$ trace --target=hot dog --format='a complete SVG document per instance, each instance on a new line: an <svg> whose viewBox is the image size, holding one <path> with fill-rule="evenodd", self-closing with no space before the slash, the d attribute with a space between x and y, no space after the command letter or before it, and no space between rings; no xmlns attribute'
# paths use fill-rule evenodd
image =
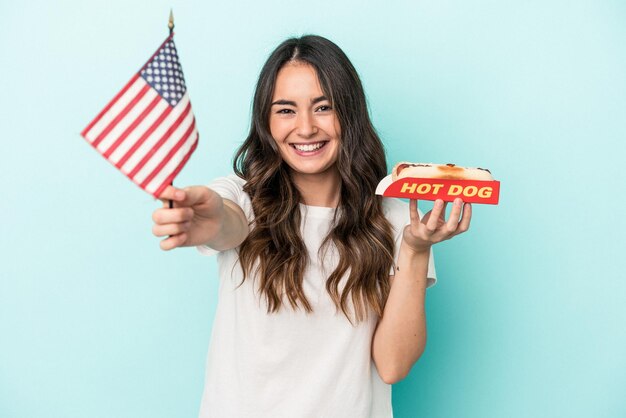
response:
<svg viewBox="0 0 626 418"><path fill-rule="evenodd" d="M457 180L470 180L493 181L493 177L488 169L480 168L472 168L456 166L455 164L409 163L411 162L400 162L394 166L392 173L392 182L405 177L418 178L433 178Z"/></svg>

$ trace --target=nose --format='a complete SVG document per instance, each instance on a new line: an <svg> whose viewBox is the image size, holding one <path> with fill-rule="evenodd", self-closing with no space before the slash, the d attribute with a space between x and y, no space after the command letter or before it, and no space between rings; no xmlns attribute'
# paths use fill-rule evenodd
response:
<svg viewBox="0 0 626 418"><path fill-rule="evenodd" d="M313 116L307 112L300 112L297 116L296 127L296 131L299 136L306 138L308 138L316 134L318 130L314 120Z"/></svg>

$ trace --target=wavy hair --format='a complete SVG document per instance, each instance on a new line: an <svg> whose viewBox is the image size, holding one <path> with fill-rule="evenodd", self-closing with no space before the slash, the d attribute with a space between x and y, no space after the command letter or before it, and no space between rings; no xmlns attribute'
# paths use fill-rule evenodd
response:
<svg viewBox="0 0 626 418"><path fill-rule="evenodd" d="M335 304L352 324L348 297L354 306L357 323L368 317L368 306L381 317L389 292L389 273L393 263L393 239L391 225L384 216L381 197L374 194L377 184L387 173L384 148L371 122L362 85L355 69L340 47L320 36L309 35L286 40L273 51L262 69L257 83L253 102L251 127L247 138L235 154L233 165L235 173L246 181L244 189L250 196L255 217L250 233L239 249L240 262L244 272L244 278L257 276L260 281L258 288L267 301L268 313L278 311L284 302L284 295L293 308L302 305L307 313L313 310L303 291L303 277L309 261L307 249L301 236L300 194L291 179L289 166L283 161L269 128L269 117L277 74L284 65L290 62L307 63L314 68L323 91L336 113L341 127L340 150L336 164L341 177L340 203L335 213L332 229L321 245L318 257L323 261L331 243L336 247L339 262L326 281L326 289Z"/></svg>

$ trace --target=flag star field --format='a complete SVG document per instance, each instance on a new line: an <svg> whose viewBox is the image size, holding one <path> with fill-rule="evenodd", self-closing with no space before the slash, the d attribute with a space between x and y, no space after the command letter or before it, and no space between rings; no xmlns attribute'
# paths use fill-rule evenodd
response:
<svg viewBox="0 0 626 418"><path fill-rule="evenodd" d="M186 90L182 69L178 57L173 41L167 42L143 68L140 73L144 80L158 92L170 105L175 106L182 98Z"/></svg>

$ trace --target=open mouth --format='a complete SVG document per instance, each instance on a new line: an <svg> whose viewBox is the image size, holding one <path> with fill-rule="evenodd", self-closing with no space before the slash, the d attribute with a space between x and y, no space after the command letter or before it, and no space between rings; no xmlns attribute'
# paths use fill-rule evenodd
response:
<svg viewBox="0 0 626 418"><path fill-rule="evenodd" d="M290 144L294 149L300 153L312 153L317 151L324 147L329 141L320 141L320 142L304 144L293 144L295 143Z"/></svg>

